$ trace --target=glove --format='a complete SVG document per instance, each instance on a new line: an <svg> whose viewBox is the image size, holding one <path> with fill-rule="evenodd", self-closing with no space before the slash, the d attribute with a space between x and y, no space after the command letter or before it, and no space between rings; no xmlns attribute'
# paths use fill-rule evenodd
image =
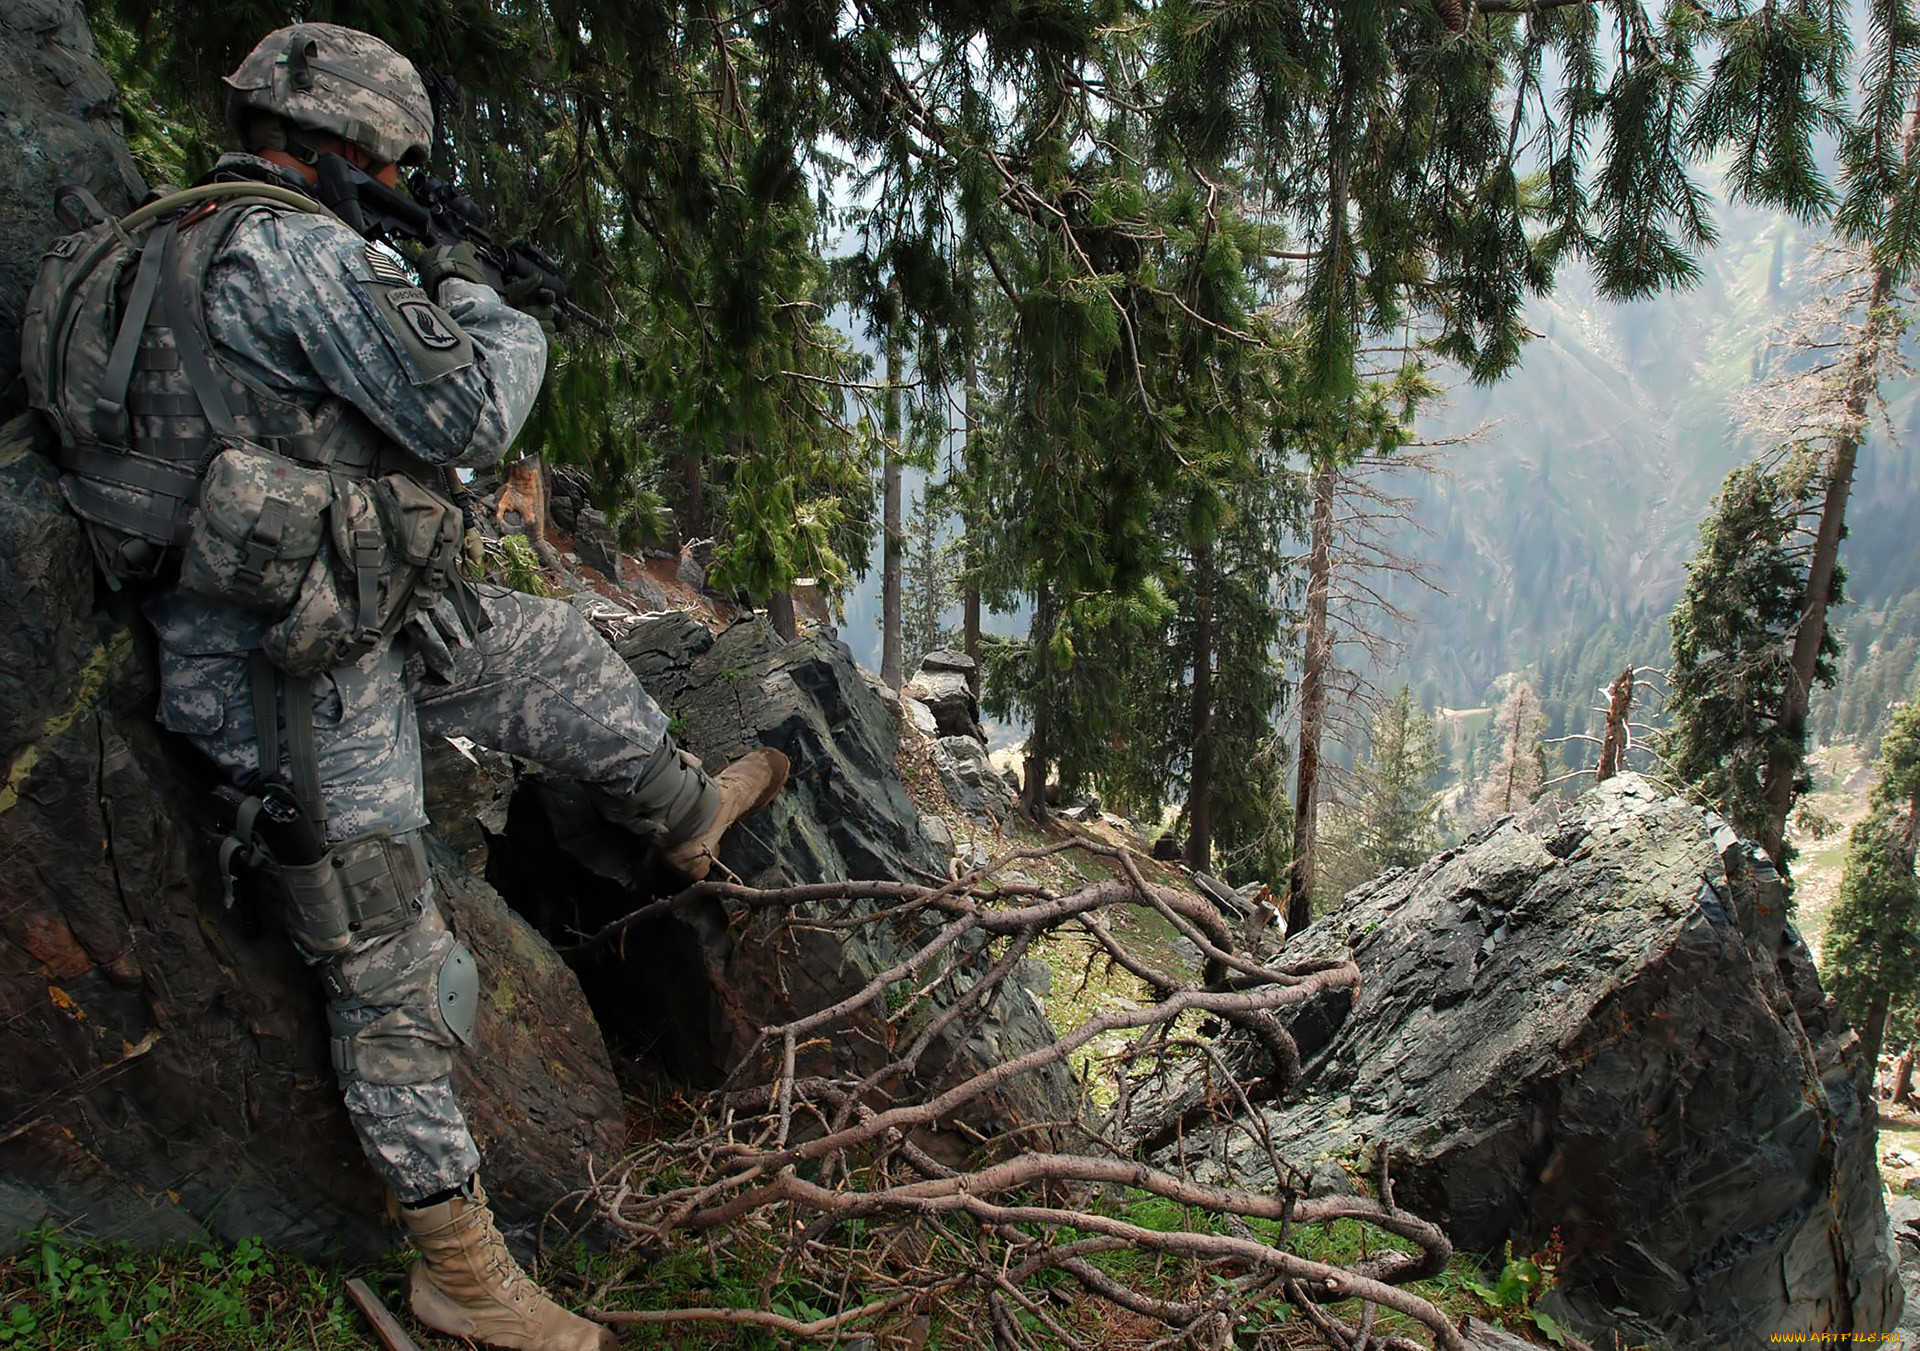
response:
<svg viewBox="0 0 1920 1351"><path fill-rule="evenodd" d="M477 579L482 576L485 560L485 537L477 528L469 527L465 532L462 551L467 573L470 578Z"/></svg>
<svg viewBox="0 0 1920 1351"><path fill-rule="evenodd" d="M490 285L485 269L477 252L470 243L462 242L455 245L438 245L428 249L422 256L419 267L421 287L438 304L439 290L447 280L458 279L483 285Z"/></svg>
<svg viewBox="0 0 1920 1351"><path fill-rule="evenodd" d="M526 276L509 281L506 285L504 297L510 306L536 319L549 340L557 336L554 307L556 298L553 291L538 276Z"/></svg>

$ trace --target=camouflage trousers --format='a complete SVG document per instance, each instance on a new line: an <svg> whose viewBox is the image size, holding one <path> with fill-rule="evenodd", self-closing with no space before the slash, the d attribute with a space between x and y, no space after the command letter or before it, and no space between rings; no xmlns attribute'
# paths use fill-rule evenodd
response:
<svg viewBox="0 0 1920 1351"><path fill-rule="evenodd" d="M667 719L615 652L570 605L499 588L480 587L481 603L492 625L473 638L445 610L415 619L396 640L314 682L315 741L330 843L384 828L398 837L426 825L420 736L463 736L589 784L609 803L627 799L666 738ZM377 1079L417 1077L419 1082L379 1082L341 1071L347 1113L374 1168L404 1203L460 1186L476 1169L480 1159L446 1072L454 1040L434 1005L435 971L453 941L428 887L419 917L406 929L359 943L330 960L315 959L329 996L329 1021L336 1039L371 1032L387 1041L416 1037L420 1075L382 1073ZM232 647L230 611L210 604L204 625L175 597L161 631L161 722L190 739L239 783L257 773L259 760L244 651L186 649Z"/></svg>

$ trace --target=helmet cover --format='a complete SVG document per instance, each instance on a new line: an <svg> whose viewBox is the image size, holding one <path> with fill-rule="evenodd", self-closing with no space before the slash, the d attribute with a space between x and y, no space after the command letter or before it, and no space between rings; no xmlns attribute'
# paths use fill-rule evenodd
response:
<svg viewBox="0 0 1920 1351"><path fill-rule="evenodd" d="M278 29L263 38L225 81L230 90L229 114L238 134L249 110L277 115L298 126L330 133L361 147L378 161L418 166L426 161L434 125L432 105L415 66L382 40L358 30L327 23L299 23Z"/></svg>

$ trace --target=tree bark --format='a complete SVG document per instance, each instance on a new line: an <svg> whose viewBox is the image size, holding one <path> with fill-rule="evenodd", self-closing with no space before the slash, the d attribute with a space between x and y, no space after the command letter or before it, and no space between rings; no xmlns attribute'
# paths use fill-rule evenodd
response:
<svg viewBox="0 0 1920 1351"><path fill-rule="evenodd" d="M1614 776L1621 768L1626 742L1634 683L1634 668L1630 665L1618 675L1609 690L1609 702L1599 762L1596 771L1596 782L1604 781Z"/></svg>
<svg viewBox="0 0 1920 1351"><path fill-rule="evenodd" d="M1864 1063L1871 1080L1877 1080L1880 1052L1890 1011L1891 996L1888 992L1882 991L1874 996L1860 1031Z"/></svg>
<svg viewBox="0 0 1920 1351"><path fill-rule="evenodd" d="M1337 471L1326 466L1313 473L1305 646L1300 686L1301 724L1296 783L1293 855L1288 878L1286 920L1289 933L1298 933L1311 921L1320 767L1320 743L1323 734L1332 651L1328 612Z"/></svg>
<svg viewBox="0 0 1920 1351"><path fill-rule="evenodd" d="M1899 1058L1896 1064L1890 1099L1892 1105L1899 1106L1908 1104L1913 1099L1913 1073L1915 1057L1915 1047L1909 1046Z"/></svg>
<svg viewBox="0 0 1920 1351"><path fill-rule="evenodd" d="M1211 542L1201 542L1195 552L1196 607L1192 657L1192 687L1190 717L1190 743L1191 765L1187 803L1189 828L1186 852L1186 865L1199 872L1210 867L1212 823L1211 816L1212 741L1211 722L1213 648L1212 644L1213 556Z"/></svg>
<svg viewBox="0 0 1920 1351"><path fill-rule="evenodd" d="M797 638L797 622L792 592L788 589L781 589L770 594L767 601L768 618L776 633L785 640L791 641Z"/></svg>
<svg viewBox="0 0 1920 1351"><path fill-rule="evenodd" d="M1796 785L1804 760L1811 692L1827 627L1827 615L1858 451L1866 433L1868 410L1878 390L1885 352L1900 340L1890 302L1898 279L1891 267L1883 263L1876 268L1860 342L1851 355L1844 429L1835 442L1808 572L1805 609L1794 636L1789 676L1776 723L1781 731L1770 753L1764 781L1766 813L1759 830L1761 846L1784 873L1786 823L1796 796ZM1920 139L1920 88L1910 100L1903 143L1903 160L1911 165Z"/></svg>
<svg viewBox="0 0 1920 1351"><path fill-rule="evenodd" d="M676 519L683 544L706 536L708 532L706 513L705 472L702 454L691 443L684 443L674 458L674 472L680 483L681 495L676 510Z"/></svg>
<svg viewBox="0 0 1920 1351"><path fill-rule="evenodd" d="M1033 628L1034 696L1031 706L1032 726L1024 756L1022 805L1029 816L1036 821L1044 819L1046 808L1046 784L1050 758L1049 735L1050 663L1049 658L1054 621L1054 599L1050 586L1042 582L1037 593Z"/></svg>
<svg viewBox="0 0 1920 1351"><path fill-rule="evenodd" d="M963 456L967 478L967 508L963 520L965 581L963 591L963 652L974 663L967 676L970 691L977 700L980 690L981 596L976 575L980 562L977 539L977 522L980 463L974 437L976 396L978 391L976 353L970 339L965 350L966 373L963 394L964 441Z"/></svg>
<svg viewBox="0 0 1920 1351"><path fill-rule="evenodd" d="M894 314L889 326L886 364L888 388L884 424L883 495L883 636L881 677L888 687L897 692L903 685L903 595L902 578L905 541L902 520L902 468L900 459L901 415L901 350L897 287L889 287L895 302Z"/></svg>

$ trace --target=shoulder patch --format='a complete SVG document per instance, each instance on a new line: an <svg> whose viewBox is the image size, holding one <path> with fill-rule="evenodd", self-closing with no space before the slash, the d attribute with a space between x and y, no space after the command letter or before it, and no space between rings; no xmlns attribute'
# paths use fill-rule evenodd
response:
<svg viewBox="0 0 1920 1351"><path fill-rule="evenodd" d="M399 349L413 384L424 385L472 365L475 359L471 338L447 312L433 303L419 286L376 281L365 283L393 343Z"/></svg>

